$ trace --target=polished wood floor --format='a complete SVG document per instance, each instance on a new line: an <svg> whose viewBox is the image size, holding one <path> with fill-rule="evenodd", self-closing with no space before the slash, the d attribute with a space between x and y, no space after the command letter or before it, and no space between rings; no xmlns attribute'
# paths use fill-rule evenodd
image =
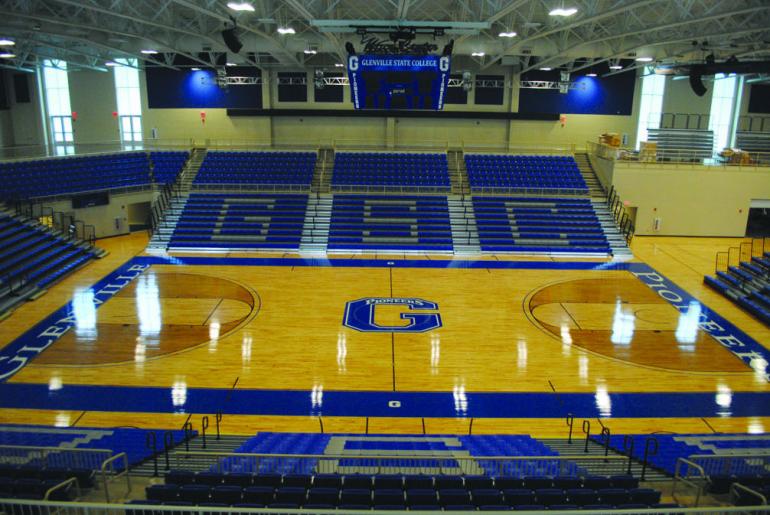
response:
<svg viewBox="0 0 770 515"><path fill-rule="evenodd" d="M241 388L311 390L452 392L455 388L470 392L660 392L769 391L769 385L702 331L686 347L675 337L680 313L628 273L619 271L403 269L204 266L161 266L155 266L99 309L98 318L77 327L10 380L14 383L125 385L227 388L237 379ZM703 285L703 275L713 272L714 255L738 240L679 238L636 238L634 254L712 308L759 342L770 342L770 330ZM443 328L419 334L363 333L341 326L342 308L348 300L374 296L419 297L439 303ZM91 284L143 249L147 238L137 234L99 242L111 254L68 278L39 299L25 305L0 324L0 344L9 343L50 312L86 291ZM149 427L179 427L187 415L23 410L0 410L0 422L93 426L135 425ZM770 427L770 419L719 417L695 419L673 417L662 419L609 419L613 432L683 431L759 431ZM320 426L314 417L232 415L227 418L226 431L246 434L261 430L318 431ZM474 433L524 432L542 436L562 435L563 419L488 419L474 420ZM421 433L422 420L409 418L370 419L369 432ZM425 430L435 433L468 432L468 419L428 418ZM357 417L324 417L326 431L363 432L366 421ZM617 340L617 320L632 315L634 346ZM377 309L377 323L399 325L402 310ZM389 260L415 257L389 254ZM488 255L487 260L507 259Z"/></svg>

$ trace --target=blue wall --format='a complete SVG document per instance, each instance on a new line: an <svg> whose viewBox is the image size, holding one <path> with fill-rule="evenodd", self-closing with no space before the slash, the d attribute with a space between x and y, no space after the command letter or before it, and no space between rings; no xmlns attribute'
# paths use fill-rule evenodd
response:
<svg viewBox="0 0 770 515"><path fill-rule="evenodd" d="M262 85L243 85L221 88L215 83L216 73L213 69L204 69L197 71L186 69L180 71L164 68L147 66L146 71L146 80L149 108L241 108L262 109ZM227 69L228 75L239 76L259 76L259 70L252 68L231 67Z"/></svg>
<svg viewBox="0 0 770 515"><path fill-rule="evenodd" d="M617 115L631 115L633 105L634 91L636 84L636 75L632 71L604 78L598 77L577 76L573 75L572 80L579 86L562 95L558 90L521 89L519 99L519 113L584 114ZM526 74L521 80L542 80L559 81L559 72L540 72Z"/></svg>

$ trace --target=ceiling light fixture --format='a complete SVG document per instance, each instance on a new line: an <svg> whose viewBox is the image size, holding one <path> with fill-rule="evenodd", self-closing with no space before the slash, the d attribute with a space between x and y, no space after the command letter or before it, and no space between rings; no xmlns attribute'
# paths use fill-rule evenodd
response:
<svg viewBox="0 0 770 515"><path fill-rule="evenodd" d="M11 53L1 53L0 56L0 58L7 59L15 58L16 56L15 54Z"/></svg>
<svg viewBox="0 0 770 515"><path fill-rule="evenodd" d="M105 66L112 67L118 66L118 63L117 63L113 61L109 61L105 63Z"/></svg>
<svg viewBox="0 0 770 515"><path fill-rule="evenodd" d="M227 61L226 66L230 67L235 66L236 66L236 63L228 62Z"/></svg>
<svg viewBox="0 0 770 515"><path fill-rule="evenodd" d="M654 59L651 57L639 57L635 59L638 62L652 62Z"/></svg>
<svg viewBox="0 0 770 515"><path fill-rule="evenodd" d="M474 57L483 57L485 56L485 52L473 52L471 55Z"/></svg>
<svg viewBox="0 0 770 515"><path fill-rule="evenodd" d="M140 51L142 54L149 55L154 55L160 53L156 50L152 49L144 49Z"/></svg>
<svg viewBox="0 0 770 515"><path fill-rule="evenodd" d="M549 16L557 16L566 17L574 15L578 12L578 8L555 8L549 12Z"/></svg>
<svg viewBox="0 0 770 515"><path fill-rule="evenodd" d="M597 77L597 74L595 73L589 73L585 75L588 77Z"/></svg>
<svg viewBox="0 0 770 515"><path fill-rule="evenodd" d="M291 27L278 27L277 32L282 35L285 35L296 34L296 31Z"/></svg>
<svg viewBox="0 0 770 515"><path fill-rule="evenodd" d="M238 11L247 11L251 12L255 11L254 6L247 2L228 2L227 7L233 10Z"/></svg>
<svg viewBox="0 0 770 515"><path fill-rule="evenodd" d="M553 69L550 67L542 67L538 69L541 71L550 71Z"/></svg>
<svg viewBox="0 0 770 515"><path fill-rule="evenodd" d="M334 66L338 68L343 68L344 66L344 64L342 63L335 63L335 65Z"/></svg>
<svg viewBox="0 0 770 515"><path fill-rule="evenodd" d="M517 36L517 33L514 31L510 31L508 32L501 32L497 35L500 37L508 38L512 38Z"/></svg>
<svg viewBox="0 0 770 515"><path fill-rule="evenodd" d="M190 69L193 71L198 71L202 70L198 67L194 67Z"/></svg>
<svg viewBox="0 0 770 515"><path fill-rule="evenodd" d="M15 42L13 40L2 38L0 38L0 46L11 46L15 45Z"/></svg>
<svg viewBox="0 0 770 515"><path fill-rule="evenodd" d="M618 70L623 69L623 66L621 65L613 65L609 66L609 69L614 70Z"/></svg>
<svg viewBox="0 0 770 515"><path fill-rule="evenodd" d="M309 55L315 55L317 54L317 50L311 49L305 49L304 52L304 54Z"/></svg>

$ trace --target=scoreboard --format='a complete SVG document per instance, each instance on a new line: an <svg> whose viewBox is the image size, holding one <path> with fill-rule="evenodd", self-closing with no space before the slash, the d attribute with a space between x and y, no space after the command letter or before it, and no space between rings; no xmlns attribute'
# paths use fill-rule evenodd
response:
<svg viewBox="0 0 770 515"><path fill-rule="evenodd" d="M450 75L450 56L426 55L417 56L409 55L349 55L347 64L352 101L355 109L406 109L442 110Z"/></svg>

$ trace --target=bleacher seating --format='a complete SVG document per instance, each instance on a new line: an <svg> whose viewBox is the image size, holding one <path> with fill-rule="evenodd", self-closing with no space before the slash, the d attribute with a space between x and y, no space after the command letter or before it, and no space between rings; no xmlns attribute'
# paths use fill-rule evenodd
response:
<svg viewBox="0 0 770 515"><path fill-rule="evenodd" d="M41 288L46 288L64 276L95 257L94 251L65 239L44 226L29 224L0 212L0 266L0 299L9 294L12 286L16 289L22 281L25 286L36 285Z"/></svg>
<svg viewBox="0 0 770 515"><path fill-rule="evenodd" d="M12 425L1 425L0 430L0 445L9 446L60 447L64 452L68 449L108 449L117 453L126 452L130 466L136 464L148 458L151 454L146 445L147 434L155 430L149 430L133 428L66 428L42 426ZM184 438L184 431L171 431L174 445L181 443ZM49 466L52 464L61 465L55 453L49 453L46 459ZM43 468L39 462L32 460L25 464L29 468Z"/></svg>
<svg viewBox="0 0 770 515"><path fill-rule="evenodd" d="M449 251L453 250L451 228L447 200L446 196L392 196L370 195L344 195L336 194L333 201L328 243L328 250L348 250Z"/></svg>
<svg viewBox="0 0 770 515"><path fill-rule="evenodd" d="M588 194L588 188L575 160L572 156L507 155L465 154L465 160L468 178L472 191L477 192L487 191L534 192L580 194Z"/></svg>
<svg viewBox="0 0 770 515"><path fill-rule="evenodd" d="M309 188L314 172L317 154L312 152L220 152L212 151L207 154L194 181L195 185L212 184L247 184L251 185L298 186Z"/></svg>
<svg viewBox="0 0 770 515"><path fill-rule="evenodd" d="M153 164L152 175L154 182L161 184L165 184L174 183L189 157L189 152L185 151L159 151L150 153L150 158Z"/></svg>
<svg viewBox="0 0 770 515"><path fill-rule="evenodd" d="M516 251L527 252L610 253L610 247L589 199L492 197L475 196L472 198L480 244L483 251Z"/></svg>
<svg viewBox="0 0 770 515"><path fill-rule="evenodd" d="M432 191L450 191L450 181L446 154L408 153L385 153L344 152L335 154L333 174L331 184L333 190L351 191L370 188L386 190L418 189Z"/></svg>
<svg viewBox="0 0 770 515"><path fill-rule="evenodd" d="M725 435L711 433L707 434L655 434L658 445L657 453L649 453L648 460L650 465L669 474L674 475L678 459L698 455L727 456L731 471L726 471L720 467L719 472L713 475L713 471L706 467L706 474L711 476L710 491L714 493L727 493L732 482L738 482L762 486L770 486L770 474L763 465L750 458L746 459L738 457L738 454L748 455L753 451L765 451L770 448L770 436L751 434L735 434ZM619 452L624 453L624 442L628 436L633 440L633 457L639 460L644 460L646 442L650 435L613 435L610 440L610 447Z"/></svg>
<svg viewBox="0 0 770 515"><path fill-rule="evenodd" d="M240 249L280 249L295 250L299 248L308 197L302 194L224 194L192 193L189 198L170 241L169 248Z"/></svg>
<svg viewBox="0 0 770 515"><path fill-rule="evenodd" d="M14 200L61 195L87 191L142 186L150 183L149 162L145 152L132 152L108 155L84 156L0 163L0 182L4 186L0 190L0 200Z"/></svg>
<svg viewBox="0 0 770 515"><path fill-rule="evenodd" d="M531 509L569 509L563 507L594 509L667 507L676 505L660 505L661 492L652 488L619 487L608 477L574 478L566 488L553 477L526 478L467 476L396 475L264 474L193 472L172 470L166 474L164 484L149 485L146 489L147 501L136 501L170 505L211 506L213 502L220 506L281 508L389 510L479 510L522 509L526 506L538 506Z"/></svg>
<svg viewBox="0 0 770 515"><path fill-rule="evenodd" d="M704 282L709 286L747 311L766 324L770 325L770 252L766 252L761 256L753 256L750 262L741 262L739 266L730 266L727 271L717 271L715 276L704 276Z"/></svg>

